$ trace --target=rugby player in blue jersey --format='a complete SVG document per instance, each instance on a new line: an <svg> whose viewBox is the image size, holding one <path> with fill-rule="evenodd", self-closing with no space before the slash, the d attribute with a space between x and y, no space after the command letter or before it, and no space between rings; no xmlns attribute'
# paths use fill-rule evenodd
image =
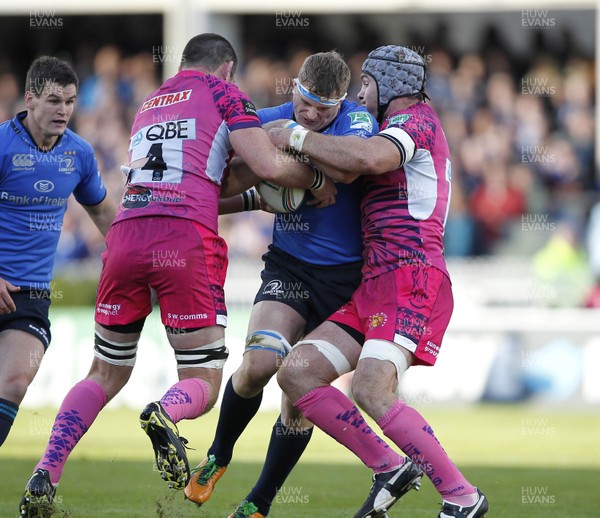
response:
<svg viewBox="0 0 600 518"><path fill-rule="evenodd" d="M361 281L362 247L360 228L361 182L348 184L337 184L336 204L321 208L306 202L293 214L276 214L273 232L273 243L263 258L265 266L261 274L262 284L256 296L249 324L242 364L228 381L225 389L214 441L208 450L207 456L193 473L185 491L187 498L201 505L210 498L217 480L222 476L231 460L235 443L260 406L263 389L274 374L294 343L316 327L349 299ZM305 60L295 82L292 102L258 111L263 124L280 119L293 119L306 128L332 135L352 135L366 138L378 130L377 122L366 109L344 99L350 80L350 70L340 55L334 52L313 54ZM274 426L263 470L255 486L230 517L267 517L273 499L309 442L313 427L285 400L281 415Z"/></svg>
<svg viewBox="0 0 600 518"><path fill-rule="evenodd" d="M51 300L50 284L55 255L69 196L73 194L78 202L82 204L100 231L105 235L114 219L116 207L107 195L91 145L67 127L74 109L79 81L73 69L66 63L52 57L39 57L32 63L27 74L24 98L26 110L0 125L0 446L5 441L28 387L34 378L51 339L48 312Z"/></svg>

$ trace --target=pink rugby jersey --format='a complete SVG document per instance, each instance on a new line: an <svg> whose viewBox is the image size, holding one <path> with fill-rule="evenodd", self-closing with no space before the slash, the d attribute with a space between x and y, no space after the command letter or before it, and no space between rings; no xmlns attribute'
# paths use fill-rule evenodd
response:
<svg viewBox="0 0 600 518"><path fill-rule="evenodd" d="M370 278L395 269L407 264L433 266L447 273L443 252L443 235L449 205L451 173L451 165L448 145L439 120L433 109L422 101L387 117L378 136L387 138L398 147L402 160L400 167L388 173L365 177L364 194L362 205L362 230L365 247L363 273L364 278Z"/></svg>
<svg viewBox="0 0 600 518"><path fill-rule="evenodd" d="M138 110L133 124L129 147L129 157L132 168L128 176L128 183L115 222L131 218L150 216L164 216L190 219L201 223L217 233L218 206L220 187L225 169L233 153L229 140L229 132L239 129L262 126L251 100L234 85L207 74L190 70L183 70L167 81L144 101Z"/></svg>

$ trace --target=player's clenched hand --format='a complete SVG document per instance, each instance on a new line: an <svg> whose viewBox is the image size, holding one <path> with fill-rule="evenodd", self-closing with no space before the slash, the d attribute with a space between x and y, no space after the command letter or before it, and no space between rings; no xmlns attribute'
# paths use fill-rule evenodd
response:
<svg viewBox="0 0 600 518"><path fill-rule="evenodd" d="M268 131L272 129L280 129L285 127L290 123L290 119L280 119L272 121L263 124L262 128L266 130L264 131Z"/></svg>
<svg viewBox="0 0 600 518"><path fill-rule="evenodd" d="M21 288L13 285L9 282L1 278L0 279L0 315L8 314L16 311L16 306L10 295L11 292L18 292Z"/></svg>
<svg viewBox="0 0 600 518"><path fill-rule="evenodd" d="M337 194L337 189L334 182L328 177L324 175L324 183L322 187L318 189L310 191L314 198L313 200L307 201L307 205L315 205L319 208L323 208L335 203L335 197Z"/></svg>
<svg viewBox="0 0 600 518"><path fill-rule="evenodd" d="M289 139L292 131L293 130L289 128L277 127L268 127L270 128L265 128L270 139L273 145L277 147L285 148L289 147Z"/></svg>

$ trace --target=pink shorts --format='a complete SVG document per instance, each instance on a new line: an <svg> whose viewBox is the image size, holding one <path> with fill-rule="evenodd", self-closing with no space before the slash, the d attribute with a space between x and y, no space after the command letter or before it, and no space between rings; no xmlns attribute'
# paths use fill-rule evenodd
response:
<svg viewBox="0 0 600 518"><path fill-rule="evenodd" d="M453 308L453 298L450 280L443 272L434 267L405 266L363 281L348 303L331 316L327 320L344 324L365 335L365 341L371 339L380 339L395 342L414 353L414 365L434 365L437 359L443 337L449 323Z"/></svg>
<svg viewBox="0 0 600 518"><path fill-rule="evenodd" d="M102 256L103 266L99 282L96 306L96 322L105 326L130 324L144 318L151 312L153 303L151 289L155 290L161 312L163 325L178 328L199 328L217 325L226 326L227 318L223 289L227 267L227 248L223 239L199 223L181 218L159 217L142 217L124 220L113 225L106 238L107 248Z"/></svg>

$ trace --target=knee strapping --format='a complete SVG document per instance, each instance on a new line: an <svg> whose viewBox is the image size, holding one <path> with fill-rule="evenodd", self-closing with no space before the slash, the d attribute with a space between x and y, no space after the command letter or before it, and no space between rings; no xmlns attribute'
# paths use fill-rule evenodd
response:
<svg viewBox="0 0 600 518"><path fill-rule="evenodd" d="M409 367L406 358L400 349L398 345L386 340L370 339L365 342L359 360L370 358L391 362L395 366L397 375L398 383L402 375Z"/></svg>
<svg viewBox="0 0 600 518"><path fill-rule="evenodd" d="M135 365L138 341L120 343L109 340L96 331L94 345L94 355L98 358L110 364L118 366L127 366L132 367Z"/></svg>
<svg viewBox="0 0 600 518"><path fill-rule="evenodd" d="M249 334L246 338L245 352L252 350L267 350L275 352L278 356L283 357L288 355L292 348L288 341L279 332L272 330L258 330Z"/></svg>
<svg viewBox="0 0 600 518"><path fill-rule="evenodd" d="M178 369L193 368L199 368L197 367L216 369L222 369L224 365L229 353L227 348L224 344L225 340L222 338L214 342L192 349L180 350L182 349L175 349L175 356Z"/></svg>
<svg viewBox="0 0 600 518"><path fill-rule="evenodd" d="M324 340L304 340L297 343L296 346L307 344L312 344L323 354L336 370L339 376L351 371L351 366L344 354L333 344Z"/></svg>

